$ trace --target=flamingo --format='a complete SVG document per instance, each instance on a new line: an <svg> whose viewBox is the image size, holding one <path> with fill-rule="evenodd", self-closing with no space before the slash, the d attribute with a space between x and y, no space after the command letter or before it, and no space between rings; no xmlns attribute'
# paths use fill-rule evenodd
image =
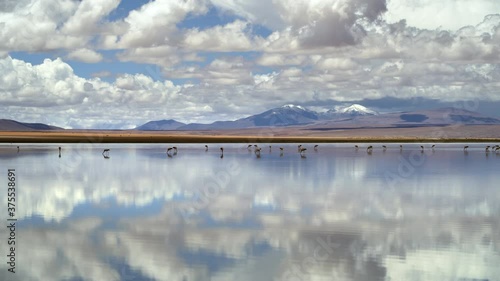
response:
<svg viewBox="0 0 500 281"><path fill-rule="evenodd" d="M170 152L171 152L173 148L171 147L170 146L167 150L167 154L171 155L170 154Z"/></svg>
<svg viewBox="0 0 500 281"><path fill-rule="evenodd" d="M464 147L464 151L468 151L466 150L470 147L467 145L465 146Z"/></svg>
<svg viewBox="0 0 500 281"><path fill-rule="evenodd" d="M489 152L489 150L490 146L486 146L486 147L485 151L488 152Z"/></svg>
<svg viewBox="0 0 500 281"><path fill-rule="evenodd" d="M220 159L221 158L223 158L223 152L224 150L222 146L220 149L221 153Z"/></svg>
<svg viewBox="0 0 500 281"><path fill-rule="evenodd" d="M314 150L317 151L319 145L314 145Z"/></svg>
<svg viewBox="0 0 500 281"><path fill-rule="evenodd" d="M356 145L354 146L357 151L359 149L358 145Z"/></svg>
<svg viewBox="0 0 500 281"><path fill-rule="evenodd" d="M17 147L17 152L21 151L20 150L20 147L18 145Z"/></svg>
<svg viewBox="0 0 500 281"><path fill-rule="evenodd" d="M255 154L257 158L260 158L261 148L256 148L255 150Z"/></svg>
<svg viewBox="0 0 500 281"><path fill-rule="evenodd" d="M432 145L431 148L434 149L436 145Z"/></svg>
<svg viewBox="0 0 500 281"><path fill-rule="evenodd" d="M59 159L61 156L61 147L58 147L59 151Z"/></svg>
<svg viewBox="0 0 500 281"><path fill-rule="evenodd" d="M209 151L208 150L208 145L205 145L205 152Z"/></svg>
<svg viewBox="0 0 500 281"><path fill-rule="evenodd" d="M283 147L280 147L280 156L283 156L283 151L284 151Z"/></svg>
<svg viewBox="0 0 500 281"><path fill-rule="evenodd" d="M300 148L300 152L299 153L301 157L302 158L306 158L305 153L305 151L308 149L304 148Z"/></svg>
<svg viewBox="0 0 500 281"><path fill-rule="evenodd" d="M419 146L421 147L421 151L423 154L424 150L424 146L423 145Z"/></svg>
<svg viewBox="0 0 500 281"><path fill-rule="evenodd" d="M382 146L384 151L388 150L387 149L387 146L385 145Z"/></svg>
<svg viewBox="0 0 500 281"><path fill-rule="evenodd" d="M500 146L498 145L496 145L492 147L492 151L494 148L494 150L497 154L500 150Z"/></svg>
<svg viewBox="0 0 500 281"><path fill-rule="evenodd" d="M271 150L272 146L270 144L269 148L269 152L271 152Z"/></svg>
<svg viewBox="0 0 500 281"><path fill-rule="evenodd" d="M177 151L177 146L176 148L175 146L171 148L174 150L173 155L177 155L178 149Z"/></svg>
<svg viewBox="0 0 500 281"><path fill-rule="evenodd" d="M367 147L367 154L371 155L373 150L373 145L372 147L371 145Z"/></svg>
<svg viewBox="0 0 500 281"><path fill-rule="evenodd" d="M300 153L302 145L298 145L298 152Z"/></svg>
<svg viewBox="0 0 500 281"><path fill-rule="evenodd" d="M103 157L106 159L110 158L109 157L109 153L110 149L104 149L102 153Z"/></svg>

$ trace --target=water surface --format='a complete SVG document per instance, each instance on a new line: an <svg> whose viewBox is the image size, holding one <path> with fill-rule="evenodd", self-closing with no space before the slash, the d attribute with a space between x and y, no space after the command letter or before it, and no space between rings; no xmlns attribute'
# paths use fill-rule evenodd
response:
<svg viewBox="0 0 500 281"><path fill-rule="evenodd" d="M58 144L44 145L20 144L19 153L15 145L0 145L2 169L16 168L17 178L16 274L7 273L6 257L0 263L0 280L500 280L500 190L499 186L500 154L486 153L483 144L470 144L466 152L461 144L438 144L433 151L428 143L422 152L419 144L404 144L402 152L397 144L388 144L385 152L381 144L359 144L358 151L350 144L320 144L316 151L311 143L301 158L296 144L261 144L260 158L244 144L210 144L207 152L202 144L177 144L178 154L167 157L166 145L122 144L104 145ZM7 245L7 233L4 227L0 233L2 257ZM6 223L8 207L3 203L0 219ZM7 202L7 190L0 192L0 202ZM111 150L106 160L101 153L105 147ZM374 152L366 153L367 145L374 145ZM57 146L63 147L60 158ZM6 175L1 184L7 186ZM219 147L224 147L223 158Z"/></svg>

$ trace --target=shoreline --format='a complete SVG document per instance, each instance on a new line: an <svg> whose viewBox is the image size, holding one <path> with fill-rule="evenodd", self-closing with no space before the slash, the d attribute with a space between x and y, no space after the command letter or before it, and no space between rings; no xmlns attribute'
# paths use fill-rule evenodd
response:
<svg viewBox="0 0 500 281"><path fill-rule="evenodd" d="M8 132L4 131L0 133L0 143L109 143L383 143L463 143L467 142L488 143L500 143L500 138L496 137L461 137L441 138L405 136L319 136L289 135L285 136L281 135L258 134L252 135L238 135L226 134L219 132L213 132L209 135L205 132L194 132L190 133L178 131L148 132L120 131L64 131Z"/></svg>

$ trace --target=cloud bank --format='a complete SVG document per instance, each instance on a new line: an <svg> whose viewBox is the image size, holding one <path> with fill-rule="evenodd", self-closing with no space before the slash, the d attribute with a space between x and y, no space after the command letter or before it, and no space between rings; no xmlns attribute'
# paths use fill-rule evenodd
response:
<svg viewBox="0 0 500 281"><path fill-rule="evenodd" d="M499 102L500 14L487 14L495 11L488 0L469 3L472 17L444 17L445 24L439 20L419 22L437 9L448 14L455 9L460 16L465 9L462 1L446 1L433 4L422 1L407 2L354 0L277 1L217 0L157 1L147 3L117 18L111 16L122 3L116 0L98 1L47 1L6 1L0 8L0 72L2 79L0 86L1 111L3 116L24 121L42 121L65 127L98 127L131 128L146 121L172 118L186 122L206 122L240 118L288 102L332 106L331 102L358 101L366 99L397 98L403 99L424 98L446 101L475 100L483 102ZM19 52L45 53L49 58L36 63L17 58ZM202 18L214 10L230 19L225 22L206 24ZM109 62L136 65L123 72L106 69ZM107 75L78 75L82 63L94 73ZM193 18L196 24L186 25Z"/></svg>

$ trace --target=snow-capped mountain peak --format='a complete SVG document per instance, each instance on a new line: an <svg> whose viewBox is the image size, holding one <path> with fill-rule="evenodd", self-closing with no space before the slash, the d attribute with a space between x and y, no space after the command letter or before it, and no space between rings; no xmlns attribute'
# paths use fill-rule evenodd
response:
<svg viewBox="0 0 500 281"><path fill-rule="evenodd" d="M341 118L353 118L359 116L363 116L378 115L378 112L375 111L358 104L351 104L353 105L345 106L336 106L332 109L327 111L327 112L322 114L322 118L327 119L329 119L334 118L332 119Z"/></svg>
<svg viewBox="0 0 500 281"><path fill-rule="evenodd" d="M338 108L336 111L339 113L351 114L364 115L377 115L378 113L361 105L357 104L352 104L352 105L345 107Z"/></svg>
<svg viewBox="0 0 500 281"><path fill-rule="evenodd" d="M295 109L306 110L306 109L301 106L292 104L288 104L281 107L284 108Z"/></svg>

